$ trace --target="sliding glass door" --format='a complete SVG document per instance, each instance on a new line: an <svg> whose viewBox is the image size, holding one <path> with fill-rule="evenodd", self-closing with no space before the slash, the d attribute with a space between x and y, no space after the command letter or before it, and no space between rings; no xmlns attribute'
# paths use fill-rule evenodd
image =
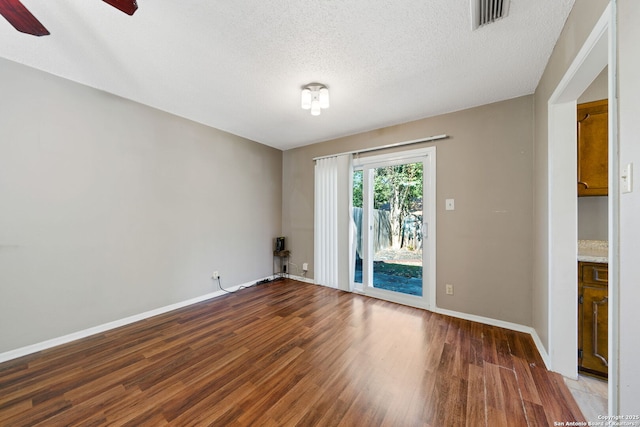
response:
<svg viewBox="0 0 640 427"><path fill-rule="evenodd" d="M362 159L357 162L353 178L353 217L358 231L354 282L365 294L405 304L428 308L435 275L435 147L398 154L378 156Z"/></svg>

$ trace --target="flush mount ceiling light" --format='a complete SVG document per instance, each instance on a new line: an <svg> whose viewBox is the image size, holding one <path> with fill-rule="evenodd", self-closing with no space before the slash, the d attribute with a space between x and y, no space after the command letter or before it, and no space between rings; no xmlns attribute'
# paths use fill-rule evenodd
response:
<svg viewBox="0 0 640 427"><path fill-rule="evenodd" d="M311 115L317 116L321 114L321 109L329 108L329 92L326 86L316 83L312 83L302 87L301 98L301 107L306 110L311 110Z"/></svg>

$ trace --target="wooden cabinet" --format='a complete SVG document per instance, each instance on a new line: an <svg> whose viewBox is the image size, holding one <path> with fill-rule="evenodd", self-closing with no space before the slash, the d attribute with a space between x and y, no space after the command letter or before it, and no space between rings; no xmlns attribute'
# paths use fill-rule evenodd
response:
<svg viewBox="0 0 640 427"><path fill-rule="evenodd" d="M578 167L578 196L608 196L608 103L607 99L588 103L578 104L577 110Z"/></svg>
<svg viewBox="0 0 640 427"><path fill-rule="evenodd" d="M578 294L579 298L578 313L578 367L581 372L605 378L608 376L608 264L578 262Z"/></svg>

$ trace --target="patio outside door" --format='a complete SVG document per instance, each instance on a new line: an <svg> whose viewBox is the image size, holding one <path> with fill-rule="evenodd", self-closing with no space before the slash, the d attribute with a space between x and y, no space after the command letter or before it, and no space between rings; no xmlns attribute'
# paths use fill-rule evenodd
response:
<svg viewBox="0 0 640 427"><path fill-rule="evenodd" d="M371 296L414 306L428 308L429 292L435 273L431 271L435 263L435 239L430 234L435 223L433 216L435 199L433 165L435 155L435 151L418 157L413 154L397 155L388 159L378 156L362 160L354 171L353 214L358 231L355 276L356 288Z"/></svg>

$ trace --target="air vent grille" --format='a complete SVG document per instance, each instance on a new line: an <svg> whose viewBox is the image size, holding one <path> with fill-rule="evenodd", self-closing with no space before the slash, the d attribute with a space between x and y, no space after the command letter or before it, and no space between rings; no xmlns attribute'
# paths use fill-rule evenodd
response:
<svg viewBox="0 0 640 427"><path fill-rule="evenodd" d="M488 24L507 16L509 7L509 0L471 0L472 29L474 30Z"/></svg>

